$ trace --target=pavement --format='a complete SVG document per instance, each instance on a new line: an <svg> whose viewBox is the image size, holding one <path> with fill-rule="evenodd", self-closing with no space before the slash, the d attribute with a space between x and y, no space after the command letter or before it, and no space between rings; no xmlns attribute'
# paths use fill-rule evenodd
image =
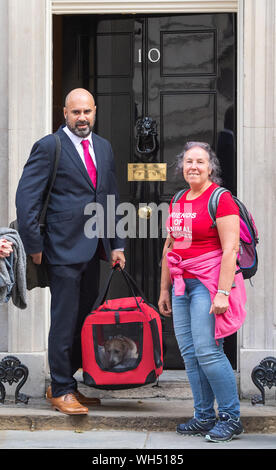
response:
<svg viewBox="0 0 276 470"><path fill-rule="evenodd" d="M276 434L257 434L245 433L238 437L227 443L213 443L206 441L204 437L194 436L181 436L172 431L157 432L121 430L74 431L51 430L49 431L0 431L0 452L4 449L30 449L34 450L38 449L57 450L86 450L101 451L101 455L112 455L112 452L102 452L105 451L120 451L120 455L123 456L126 450L132 451L132 456L141 452L150 451L161 455L160 448L163 455L170 450L173 455L175 450L180 455L182 450L186 452L188 450L220 451L243 450L248 449L253 450L274 450L276 454ZM100 454L100 452L90 452L90 456Z"/></svg>
<svg viewBox="0 0 276 470"><path fill-rule="evenodd" d="M90 407L88 415L70 416L63 414L52 409L50 404L43 398L29 398L28 404L19 403L15 405L14 396L8 396L8 385L6 389L7 397L4 404L0 404L0 431L15 430L44 431L53 429L58 430L84 431L99 430L156 431L160 432L169 431L175 431L177 424L185 421L193 416L193 402L191 392L185 371L164 371L157 384L117 391L95 389L85 386L82 382L82 375L79 371L76 376L79 383L79 390L87 396L98 396L101 400L101 406ZM265 405L252 405L250 399L241 401L241 418L246 432L253 433L276 433L276 399L267 399ZM49 384L46 380L45 388ZM24 393L24 386L20 392Z"/></svg>
<svg viewBox="0 0 276 470"><path fill-rule="evenodd" d="M252 405L250 399L241 401L241 417L245 432L228 443L211 443L198 436L181 436L176 433L177 424L185 421L193 416L193 400L185 371L165 371L160 378L158 384L128 390L114 391L93 389L82 384L82 374L76 377L79 383L79 390L87 396L98 396L101 400L101 406L90 407L88 415L80 416L68 416L52 409L50 404L43 398L29 398L28 404L14 403L14 395L8 396L8 385L6 388L7 396L3 404L0 404L0 447L1 455L20 463L25 459L29 468L37 467L36 452L39 452L39 461L52 463L58 452L66 463L79 465L86 464L111 465L127 469L134 463L145 465L163 464L172 466L185 463L188 456L199 458L203 452L210 456L214 450L214 456L231 458L231 450L234 456L243 452L246 459L253 459L255 465L258 457L257 452L262 454L259 458L263 459L263 451L271 457L271 453L276 454L276 402L274 394L267 400L265 405ZM47 389L49 379L45 385ZM24 393L24 386L20 392Z"/></svg>

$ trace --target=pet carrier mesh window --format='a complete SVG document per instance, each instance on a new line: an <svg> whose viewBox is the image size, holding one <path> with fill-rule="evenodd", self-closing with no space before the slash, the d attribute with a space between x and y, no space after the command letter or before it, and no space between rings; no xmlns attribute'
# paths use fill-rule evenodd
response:
<svg viewBox="0 0 276 470"><path fill-rule="evenodd" d="M143 348L143 322L132 322L130 323L109 324L93 325L93 337L94 349L96 361L100 368L105 371L118 372L122 372L134 369L137 367L141 360Z"/></svg>

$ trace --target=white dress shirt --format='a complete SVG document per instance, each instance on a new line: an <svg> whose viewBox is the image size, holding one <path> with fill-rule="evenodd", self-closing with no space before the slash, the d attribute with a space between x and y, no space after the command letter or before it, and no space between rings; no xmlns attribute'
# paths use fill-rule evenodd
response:
<svg viewBox="0 0 276 470"><path fill-rule="evenodd" d="M82 140L89 140L89 153L93 161L96 168L97 168L96 158L95 155L93 147L92 138L92 132L86 137L80 137L72 133L69 128L66 125L63 129L63 130L68 136L76 148L85 167L86 168L85 160L84 157L84 153L82 143L81 145Z"/></svg>
<svg viewBox="0 0 276 470"><path fill-rule="evenodd" d="M82 140L89 140L89 153L91 157L92 158L96 168L97 168L96 159L93 147L92 138L92 132L86 137L80 137L72 133L69 128L66 125L63 129L63 130L68 136L76 148L85 167L86 169L86 165L85 163L83 147L81 143ZM124 251L124 248L117 248L116 250L120 251Z"/></svg>

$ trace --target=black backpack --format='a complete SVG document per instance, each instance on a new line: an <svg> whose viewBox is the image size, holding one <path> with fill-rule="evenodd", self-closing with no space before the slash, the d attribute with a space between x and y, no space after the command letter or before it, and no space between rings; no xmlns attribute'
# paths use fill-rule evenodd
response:
<svg viewBox="0 0 276 470"><path fill-rule="evenodd" d="M244 279L249 279L256 274L258 267L258 258L256 246L259 242L258 233L253 217L246 207L236 196L232 195L233 199L239 208L240 222L240 246L237 263L239 267L239 272L242 272ZM212 193L208 202L208 212L213 222L212 227L216 227L216 212L220 197L225 192L231 192L225 188L221 187L217 187ZM173 196L172 207L173 207L177 201L181 198L188 189L181 190Z"/></svg>

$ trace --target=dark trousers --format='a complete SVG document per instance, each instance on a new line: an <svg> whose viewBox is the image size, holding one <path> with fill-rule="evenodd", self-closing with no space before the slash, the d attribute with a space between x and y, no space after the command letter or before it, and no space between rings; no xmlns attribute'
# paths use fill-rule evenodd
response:
<svg viewBox="0 0 276 470"><path fill-rule="evenodd" d="M97 297L99 288L100 260L97 252L95 256L87 263L83 263L63 266L52 265L48 265L49 269L51 300L51 321L48 344L48 355L52 387L52 396L58 397L76 390L77 384L73 376L77 370L81 367L82 362L81 355L81 328L86 315L90 312Z"/></svg>

